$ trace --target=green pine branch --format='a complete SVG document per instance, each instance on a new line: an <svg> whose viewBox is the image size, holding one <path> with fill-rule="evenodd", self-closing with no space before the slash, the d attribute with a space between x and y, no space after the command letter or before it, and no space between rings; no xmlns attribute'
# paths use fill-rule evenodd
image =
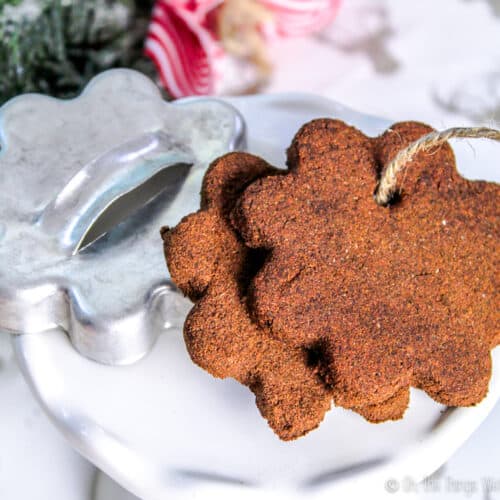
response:
<svg viewBox="0 0 500 500"><path fill-rule="evenodd" d="M19 5L23 0L0 0L0 104L18 94L28 92L40 92L59 97L71 97L77 94L93 76L104 70L115 67L133 67L153 76L153 65L143 56L143 45L153 1L113 0L39 0L40 12L34 19L5 15L22 6L5 9L6 5Z"/></svg>
<svg viewBox="0 0 500 500"><path fill-rule="evenodd" d="M9 5L14 5L12 6L18 5L20 4L22 0L0 0L0 14L2 13L4 6Z"/></svg>

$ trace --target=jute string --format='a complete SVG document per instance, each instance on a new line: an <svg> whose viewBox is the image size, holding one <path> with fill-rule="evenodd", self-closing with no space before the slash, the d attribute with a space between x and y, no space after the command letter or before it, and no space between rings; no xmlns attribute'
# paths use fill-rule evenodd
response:
<svg viewBox="0 0 500 500"><path fill-rule="evenodd" d="M458 127L447 129L441 132L437 131L428 134L413 142L409 146L402 150L386 165L374 195L376 203L382 206L386 206L391 200L397 190L398 175L413 158L417 154L423 151L427 151L440 145L452 138L485 138L500 141L500 130L493 129L485 127L475 127L467 128Z"/></svg>

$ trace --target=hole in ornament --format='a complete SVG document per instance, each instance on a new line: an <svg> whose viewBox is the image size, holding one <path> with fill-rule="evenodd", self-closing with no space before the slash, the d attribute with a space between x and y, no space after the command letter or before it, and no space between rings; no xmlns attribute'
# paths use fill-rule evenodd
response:
<svg viewBox="0 0 500 500"><path fill-rule="evenodd" d="M401 201L402 197L402 194L400 190L398 190L393 193L388 201L385 206L389 206L387 207L393 206L397 204Z"/></svg>
<svg viewBox="0 0 500 500"><path fill-rule="evenodd" d="M393 193L385 204L380 204L376 201L376 196L378 188L378 185L374 192L374 196L375 202L376 203L383 207L390 207L396 205L400 202L402 198L402 194L401 190L398 190Z"/></svg>
<svg viewBox="0 0 500 500"><path fill-rule="evenodd" d="M161 198L161 209L165 209L175 198L182 187L191 167L187 164L169 165L132 191L126 193L115 200L105 209L88 229L79 247L79 252L87 248L112 230L143 210L150 210L154 208L152 202ZM147 214L141 214L143 218Z"/></svg>

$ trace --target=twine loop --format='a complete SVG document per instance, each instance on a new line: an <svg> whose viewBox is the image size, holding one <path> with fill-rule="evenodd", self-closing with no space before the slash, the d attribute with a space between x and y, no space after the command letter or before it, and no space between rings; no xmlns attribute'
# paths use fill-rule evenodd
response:
<svg viewBox="0 0 500 500"><path fill-rule="evenodd" d="M438 146L453 138L483 138L500 141L500 130L484 127L472 127L468 128L460 127L456 127L447 129L443 131L435 131L421 137L399 152L385 167L376 189L374 196L377 205L386 206L392 201L394 195L397 191L397 185L398 175L413 158L420 152L429 150Z"/></svg>

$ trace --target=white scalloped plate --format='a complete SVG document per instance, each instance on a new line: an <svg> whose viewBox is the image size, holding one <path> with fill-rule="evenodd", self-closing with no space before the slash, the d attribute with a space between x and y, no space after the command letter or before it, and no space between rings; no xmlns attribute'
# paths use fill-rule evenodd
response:
<svg viewBox="0 0 500 500"><path fill-rule="evenodd" d="M16 353L24 374L42 405L69 442L87 458L135 494L145 499L232 498L261 498L265 493L277 498L331 499L335 495L369 492L370 498L383 497L385 480L409 476L418 481L440 467L483 421L500 397L499 349L493 353L495 368L488 397L477 407L461 409L445 409L417 390L412 390L410 407L402 421L371 425L354 413L337 408L330 411L319 429L296 441L287 443L279 441L259 414L250 391L231 380L216 380L191 363L186 352L180 330L173 328L160 337L151 354L135 365L124 367L108 367L85 359L73 349L65 334L59 331L13 337ZM227 100L241 111L248 124L248 149L277 165L283 165L285 150L299 126L312 118L326 116L343 119L371 135L381 132L390 122L357 113L325 99L302 95L236 97ZM483 161L488 148L475 143L475 156L465 147L456 148L460 170L468 176L500 180L490 161ZM192 205L184 207L186 213L196 209L199 200L193 198Z"/></svg>

